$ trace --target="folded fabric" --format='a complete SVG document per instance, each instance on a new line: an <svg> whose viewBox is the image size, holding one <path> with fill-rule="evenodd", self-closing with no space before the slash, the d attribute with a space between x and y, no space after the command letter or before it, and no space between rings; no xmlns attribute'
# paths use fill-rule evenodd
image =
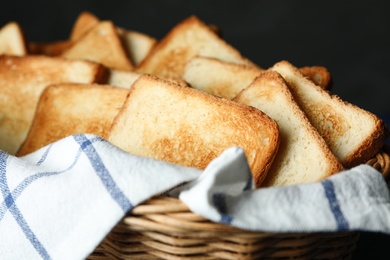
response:
<svg viewBox="0 0 390 260"><path fill-rule="evenodd" d="M233 147L227 150L203 171L126 153L104 140L96 136L79 134L63 139L26 156L19 158L0 151L0 190L2 196L0 202L0 250L2 259L85 259L128 211L148 198L161 194L168 194L179 197L194 212L216 222L220 222L251 230L285 232L297 232L351 230L378 231L390 234L390 204L389 191L381 174L369 166L363 165L333 176L321 182L283 187L254 189L252 176L242 149Z"/></svg>
<svg viewBox="0 0 390 260"><path fill-rule="evenodd" d="M197 180L189 183L175 190L181 200L188 205L191 211L215 222L220 222L235 226L243 229L259 231L285 232L350 231L354 230L380 232L390 234L390 197L388 187L381 173L367 165L362 165L332 176L321 182L287 186L263 188L255 190L248 189L251 182L249 169L245 164L245 155L241 149L230 149L213 161Z"/></svg>
<svg viewBox="0 0 390 260"><path fill-rule="evenodd" d="M20 159L0 151L0 189L2 196L0 207L0 259L83 259L88 256L114 226L129 210L146 199L164 192L184 182L194 179L201 174L199 170L179 166L147 158L138 157L125 153L101 138L91 135L73 135Z"/></svg>

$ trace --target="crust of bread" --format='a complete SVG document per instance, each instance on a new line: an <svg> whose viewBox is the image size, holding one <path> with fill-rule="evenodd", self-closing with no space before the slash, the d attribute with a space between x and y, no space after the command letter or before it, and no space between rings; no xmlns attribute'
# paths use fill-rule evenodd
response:
<svg viewBox="0 0 390 260"><path fill-rule="evenodd" d="M327 68L322 66L306 66L304 67L299 68L299 69L302 74L308 78L315 84L326 90L330 90L332 86L332 80L331 75Z"/></svg>
<svg viewBox="0 0 390 260"><path fill-rule="evenodd" d="M22 56L24 57L0 55L0 91L1 95L0 102L0 148L11 154L15 153L25 138L32 122L39 97L44 89L49 85L53 84L69 82L87 83L104 82L107 80L107 70L102 66L95 63L84 61L74 61L58 58L42 56Z"/></svg>
<svg viewBox="0 0 390 260"><path fill-rule="evenodd" d="M257 109L231 101L213 96L206 93L149 75L143 75L133 85L121 111L115 119L108 137L109 141L128 152L142 156L150 157L182 165L203 169L215 158L228 148L233 147L240 147L244 149L257 186L261 184L273 160L279 145L279 132L276 122Z"/></svg>
<svg viewBox="0 0 390 260"><path fill-rule="evenodd" d="M25 38L24 32L19 24L15 22L10 22L6 24L1 28L0 29L0 55L2 54L11 55L22 56L27 54L27 42Z"/></svg>
<svg viewBox="0 0 390 260"><path fill-rule="evenodd" d="M129 89L132 85L142 74L132 71L127 71L111 69L110 68L107 83L109 85L124 88Z"/></svg>
<svg viewBox="0 0 390 260"><path fill-rule="evenodd" d="M70 34L69 39L72 41L76 41L83 37L86 34L100 22L100 19L92 13L87 11L82 11L76 19Z"/></svg>
<svg viewBox="0 0 390 260"><path fill-rule="evenodd" d="M240 93L234 100L235 101L258 108L272 118L278 123L280 134L280 146L277 154L262 186L276 186L296 184L319 181L323 180L333 174L341 171L343 167L336 157L332 153L323 139L309 121L304 113L295 101L284 80L277 72L271 71L265 71L253 81L251 85Z"/></svg>
<svg viewBox="0 0 390 260"><path fill-rule="evenodd" d="M149 54L135 69L139 72L158 76L162 78L170 79L181 78L186 64L192 57L198 56L213 57L225 61L234 63L245 64L252 66L257 66L246 58L237 50L226 42L207 25L195 16L191 16L172 28L168 34L157 44Z"/></svg>
<svg viewBox="0 0 390 260"><path fill-rule="evenodd" d="M29 42L28 45L28 50L29 54L40 55L53 56L59 56L65 51L71 47L74 43L73 41L67 40L63 40L65 41L45 42Z"/></svg>
<svg viewBox="0 0 390 260"><path fill-rule="evenodd" d="M132 30L129 30L124 28L116 27L118 35L121 39L123 45L129 58L134 66L139 64L149 53L157 43L157 39L146 34ZM72 29L70 36L70 41L75 42L84 36L102 21L94 14L87 11L83 11L77 18Z"/></svg>
<svg viewBox="0 0 390 260"><path fill-rule="evenodd" d="M250 85L251 82L264 70L258 67L221 61L221 60L213 58L196 56L190 59L186 65L183 75L183 79L187 82L194 88L208 93L214 95L228 99L232 99L241 91Z"/></svg>
<svg viewBox="0 0 390 260"><path fill-rule="evenodd" d="M282 61L275 64L271 69L280 73L286 81L295 99L307 116L310 121L327 143L331 150L342 163L346 169L365 162L377 154L383 146L387 137L387 130L383 121L375 115L365 110L343 100L339 97L331 94L327 91L316 85L308 79L295 67L290 63L286 61Z"/></svg>
<svg viewBox="0 0 390 260"><path fill-rule="evenodd" d="M143 33L138 32L133 30L129 30L122 28L118 28L118 32L121 38L125 48L134 66L136 66L142 62L156 45L159 42L155 38Z"/></svg>
<svg viewBox="0 0 390 260"><path fill-rule="evenodd" d="M110 21L101 21L70 47L62 53L61 57L69 59L74 59L94 61L95 62L100 63L110 68L121 70L133 70L133 65L124 47L121 39L114 24Z"/></svg>
<svg viewBox="0 0 390 260"><path fill-rule="evenodd" d="M119 112L128 93L128 90L107 85L93 84L60 84L48 86L43 92L39 100L32 124L28 134L25 140L18 151L16 156L22 156L35 151L53 142L61 139L73 134L84 133L92 134L106 138L111 125L115 117Z"/></svg>

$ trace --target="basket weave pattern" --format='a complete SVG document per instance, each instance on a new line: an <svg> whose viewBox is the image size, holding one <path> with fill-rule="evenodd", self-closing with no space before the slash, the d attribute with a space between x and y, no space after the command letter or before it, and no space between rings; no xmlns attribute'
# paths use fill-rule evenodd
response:
<svg viewBox="0 0 390 260"><path fill-rule="evenodd" d="M240 229L218 223L214 223L189 211L188 207L178 199L166 197L155 197L136 207L121 220L89 257L89 259L349 259L355 247L359 236L359 232L307 233L282 233L254 232ZM366 163L383 173L384 177L389 177L390 167L390 157L387 152L382 152Z"/></svg>

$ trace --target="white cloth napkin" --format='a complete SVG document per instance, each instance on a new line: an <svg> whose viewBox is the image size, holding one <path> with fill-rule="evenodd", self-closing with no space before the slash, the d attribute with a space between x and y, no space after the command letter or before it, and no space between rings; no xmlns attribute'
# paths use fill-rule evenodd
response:
<svg viewBox="0 0 390 260"><path fill-rule="evenodd" d="M136 156L126 153L97 136L79 134L63 139L22 158L18 158L0 151L0 259L85 259L129 210L150 197L164 193L179 197L192 211L212 220L247 229L263 231L299 231L303 232L349 230L375 231L390 234L390 202L389 191L381 174L369 166L363 165L336 175L322 182L284 187L253 189L253 181L243 151L239 148L228 149L202 172L196 169Z"/></svg>

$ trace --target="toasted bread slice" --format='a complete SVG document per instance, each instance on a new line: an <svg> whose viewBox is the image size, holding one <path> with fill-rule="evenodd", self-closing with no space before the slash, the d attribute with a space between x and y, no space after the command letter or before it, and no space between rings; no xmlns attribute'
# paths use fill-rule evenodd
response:
<svg viewBox="0 0 390 260"><path fill-rule="evenodd" d="M206 93L149 75L143 75L132 86L123 108L116 118L108 136L109 141L128 152L143 156L150 157L182 165L203 169L226 149L234 146L243 148L257 185L261 184L276 153L279 142L279 132L276 122L257 109L231 101L213 96Z"/></svg>
<svg viewBox="0 0 390 260"><path fill-rule="evenodd" d="M69 38L72 41L77 41L85 35L100 22L100 20L97 16L92 13L88 11L84 11L79 14L79 15L76 19L76 20L71 31Z"/></svg>
<svg viewBox="0 0 390 260"><path fill-rule="evenodd" d="M28 53L30 54L37 55L41 55L52 56L52 57L56 56L60 56L63 52L71 47L71 46L75 43L69 40L62 40L64 41L46 42L29 42L28 45Z"/></svg>
<svg viewBox="0 0 390 260"><path fill-rule="evenodd" d="M164 78L170 79L181 78L183 74L185 65L192 57L197 56L213 57L228 62L251 65L256 66L253 62L242 56L241 53L219 37L217 33L195 16L191 16L174 27L156 46L149 54L135 69L141 73L152 74Z"/></svg>
<svg viewBox="0 0 390 260"><path fill-rule="evenodd" d="M146 34L132 30L129 30L124 28L116 27L119 35L120 36L127 53L133 65L137 65L147 56L150 51L157 43L157 39ZM86 34L101 21L97 16L90 12L84 10L78 17L72 29L70 36L70 41L76 41Z"/></svg>
<svg viewBox="0 0 390 260"><path fill-rule="evenodd" d="M264 70L258 67L226 62L213 58L196 56L196 57L190 59L184 68L183 79L192 87L205 92L228 99L234 98L240 91L249 86L252 81Z"/></svg>
<svg viewBox="0 0 390 260"><path fill-rule="evenodd" d="M126 71L111 69L108 71L110 71L107 83L109 85L124 88L129 89L131 86L142 74L132 71Z"/></svg>
<svg viewBox="0 0 390 260"><path fill-rule="evenodd" d="M304 77L300 71L290 63L286 61L282 61L275 64L271 69L281 74L286 81L295 99L319 133L325 140L331 150L342 163L344 167L349 168L365 162L376 154L383 146L385 142L387 132L384 122L375 115L350 103L344 101L336 95L332 95L327 91L316 85L311 81Z"/></svg>
<svg viewBox="0 0 390 260"><path fill-rule="evenodd" d="M238 93L249 85L264 69L254 66L249 66L242 64L237 64L223 61L218 59L207 57L196 56L190 59L186 64L183 75L183 79L196 89L218 96L229 99L234 98ZM316 84L325 89L329 89L331 80L329 71L325 67L317 66L306 66L299 69L302 73Z"/></svg>
<svg viewBox="0 0 390 260"><path fill-rule="evenodd" d="M9 22L1 28L0 29L0 55L2 54L11 55L22 56L27 54L27 45L23 30L19 24L15 22Z"/></svg>
<svg viewBox="0 0 390 260"><path fill-rule="evenodd" d="M46 86L52 84L70 82L84 83L103 82L107 81L105 68L95 63L84 61L74 61L43 56L6 56L4 55L0 57L0 91L1 95L0 102L0 149L4 150L9 153L14 154L24 140L30 127L40 95Z"/></svg>
<svg viewBox="0 0 390 260"><path fill-rule="evenodd" d="M123 43L132 62L136 66L141 63L156 45L158 41L157 39L146 34L138 32L133 30L129 30L121 28L117 28L119 34L122 39Z"/></svg>
<svg viewBox="0 0 390 260"><path fill-rule="evenodd" d="M71 59L88 60L100 63L110 68L121 70L133 70L133 64L129 58L115 27L111 21L101 21L84 36L81 38L62 54L61 57Z"/></svg>
<svg viewBox="0 0 390 260"><path fill-rule="evenodd" d="M16 155L21 156L33 152L55 141L73 134L84 133L89 133L106 138L111 125L115 117L118 113L124 102L128 93L128 90L107 85L91 84L61 84L48 86L43 92L40 98L31 128L25 140Z"/></svg>
<svg viewBox="0 0 390 260"><path fill-rule="evenodd" d="M341 171L343 167L327 146L324 140L319 134L309 121L294 99L282 77L277 72L271 71L265 71L260 76L255 79L251 85L240 93L234 100L234 101L258 108L276 121L279 127L280 135L280 146L277 154L262 186L279 186L319 181L324 179L337 172Z"/></svg>
<svg viewBox="0 0 390 260"><path fill-rule="evenodd" d="M327 68L322 66L305 66L307 67L303 67L299 68L300 72L305 76L309 78L312 82L324 89L330 90L332 86L331 84L332 82L331 75Z"/></svg>

